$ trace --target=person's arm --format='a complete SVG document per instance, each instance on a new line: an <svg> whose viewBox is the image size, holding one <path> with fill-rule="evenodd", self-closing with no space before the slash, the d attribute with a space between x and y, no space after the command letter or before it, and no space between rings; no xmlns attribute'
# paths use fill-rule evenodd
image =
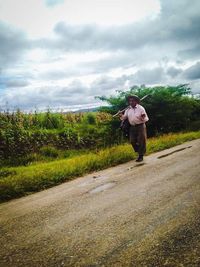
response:
<svg viewBox="0 0 200 267"><path fill-rule="evenodd" d="M141 120L145 122L146 121L148 120L148 117L146 112L144 108L142 106L141 113Z"/></svg>
<svg viewBox="0 0 200 267"><path fill-rule="evenodd" d="M147 115L145 110L141 105L140 108L140 115L138 117L139 120L144 121L146 119Z"/></svg>
<svg viewBox="0 0 200 267"><path fill-rule="evenodd" d="M128 110L127 110L123 113L125 114L121 113L119 114L120 118L120 120L124 120L128 118Z"/></svg>

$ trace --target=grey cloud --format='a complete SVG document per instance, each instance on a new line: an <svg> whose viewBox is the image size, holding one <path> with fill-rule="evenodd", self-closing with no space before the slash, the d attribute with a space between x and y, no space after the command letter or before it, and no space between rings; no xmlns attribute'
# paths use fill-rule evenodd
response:
<svg viewBox="0 0 200 267"><path fill-rule="evenodd" d="M10 80L6 82L5 83L5 87L24 87L30 84L29 83L29 82L25 80Z"/></svg>
<svg viewBox="0 0 200 267"><path fill-rule="evenodd" d="M122 89L126 81L126 76L122 76L117 78L109 77L110 76L105 76L100 78L93 82L90 86L86 85L82 82L80 80L76 79L66 86L46 86L38 88L30 87L25 90L22 88L14 89L5 91L0 100L0 106L4 106L7 101L10 107L18 107L22 109L33 109L36 107L40 107L44 108L49 106L52 108L62 106L70 106L79 104L82 105L94 104L96 101L95 96L105 94L105 90L108 95L117 89Z"/></svg>
<svg viewBox="0 0 200 267"><path fill-rule="evenodd" d="M98 78L91 84L90 89L90 93L95 96L98 95L109 94L114 91L116 90L123 89L127 80L128 80L128 76L124 75L123 75L119 77L111 77L106 75L99 78Z"/></svg>
<svg viewBox="0 0 200 267"><path fill-rule="evenodd" d="M39 47L45 49L53 49L55 53L62 55L63 53L91 51L109 51L111 54L107 58L89 62L81 63L69 69L63 70L53 70L42 74L38 77L44 80L46 79L57 80L69 77L73 77L91 74L105 73L110 70L119 67L127 68L133 66L144 68L146 62L158 62L162 60L163 56L167 56L170 60L179 61L183 59L188 55L188 59L195 49L197 53L200 30L198 26L200 23L200 17L197 11L200 7L200 2L196 0L191 4L189 0L166 1L162 0L161 3L162 8L160 16L153 20L145 21L127 25L108 27L101 27L97 25L70 25L63 22L57 23L54 29L55 37L50 39L45 38L38 40L32 41L32 47ZM142 81L142 74L139 72L135 78L137 81L146 82L153 80L158 80L159 76L159 69L152 79L153 73L144 73L145 81ZM169 69L167 73L170 77L174 78L178 75L177 71Z"/></svg>
<svg viewBox="0 0 200 267"><path fill-rule="evenodd" d="M26 49L30 48L30 44L25 35L21 31L17 30L10 26L2 22L0 22L0 68L4 69L7 66L12 64L13 65L19 60L22 58L23 54L26 50Z"/></svg>
<svg viewBox="0 0 200 267"><path fill-rule="evenodd" d="M158 84L172 82L177 83L186 82L189 80L193 82L200 78L200 62L184 71L178 67L168 67L168 63L172 61L182 65L184 60L199 59L200 27L200 17L199 13L200 7L200 0L194 0L192 2L188 0L161 0L161 12L160 16L153 20L144 21L127 25L108 27L102 27L95 25L70 25L60 22L56 24L54 29L55 37L47 38L29 41L24 34L0 22L0 67L4 67L12 63L13 64L23 57L24 52L28 49L39 48L53 52L48 54L58 57L66 53L75 52L95 51L96 52L107 51L111 54L106 58L95 61L80 63L73 68L69 69L54 70L42 73L38 73L38 79L49 80L57 80L69 77L73 77L90 74L104 74L117 67L128 68L134 66L139 69L135 74L129 75L122 75L116 78L103 75L92 83L89 87L76 80L68 86L50 86L42 87L37 90L31 87L24 91L18 87L17 90L9 90L2 100L23 106L46 105L68 105L76 104L80 101L88 104L95 95L110 94L116 89L123 89L126 84ZM160 67L148 69L145 64L154 66L154 63L161 63ZM164 56L168 59L164 64ZM10 85L14 85L14 78Z"/></svg>
<svg viewBox="0 0 200 267"><path fill-rule="evenodd" d="M79 77L90 74L96 73L99 71L97 71L93 68L88 67L86 62L85 64L81 64L68 68L68 67L61 69L56 69L48 71L40 72L38 75L38 79L47 80L60 80L68 78Z"/></svg>
<svg viewBox="0 0 200 267"><path fill-rule="evenodd" d="M178 53L178 57L179 56L184 59L193 59L200 58L200 45L196 45L193 47L188 49L182 50L181 49Z"/></svg>
<svg viewBox="0 0 200 267"><path fill-rule="evenodd" d="M139 28L134 25L119 26L111 27L104 28L96 25L79 25L81 26L68 25L60 21L55 27L55 32L57 35L57 39L49 40L49 47L57 49L61 49L67 51L75 51L102 50L100 51L108 50L133 49L146 44L148 40L152 39L148 31L146 31L145 35L138 35L141 30L139 26ZM43 44L48 41L43 40Z"/></svg>
<svg viewBox="0 0 200 267"><path fill-rule="evenodd" d="M105 50L113 51L116 50L123 50L134 51L136 53L135 49L140 49L147 46L150 50L152 46L157 48L161 46L165 47L165 51L171 53L173 49L180 51L179 56L181 57L187 50L191 50L194 43L200 41L200 18L198 10L200 9L200 2L197 0L193 0L192 4L187 0L168 1L162 0L161 3L161 13L159 17L154 20L141 22L127 25L107 27L102 27L95 25L71 25L60 22L56 24L54 31L57 37L52 39L45 38L37 40L31 41L32 47L39 47L45 49L55 49L61 52L66 51L74 51ZM26 47L28 45L25 37L19 34L16 35L9 40L4 47L11 46L16 49L10 49L11 53L20 54L17 49ZM48 0L47 2L51 5L60 3L63 0ZM9 36L13 36L12 31ZM7 54L5 58L9 58ZM16 53L12 51L17 51Z"/></svg>
<svg viewBox="0 0 200 267"><path fill-rule="evenodd" d="M133 75L131 80L135 83L140 84L154 84L164 82L166 78L166 75L164 69L161 67L155 67L157 68L147 69L142 69L138 71Z"/></svg>
<svg viewBox="0 0 200 267"><path fill-rule="evenodd" d="M197 62L196 64L190 67L184 71L183 76L188 79L191 80L200 79L200 62Z"/></svg>
<svg viewBox="0 0 200 267"><path fill-rule="evenodd" d="M66 72L68 71L58 70L52 70L50 71L46 71L42 73L39 73L38 77L41 79L47 80L51 79L52 80L56 80L65 79L63 78L69 77L70 73Z"/></svg>
<svg viewBox="0 0 200 267"><path fill-rule="evenodd" d="M194 80L190 82L190 85L192 89L193 94L198 95L200 98L200 80Z"/></svg>
<svg viewBox="0 0 200 267"><path fill-rule="evenodd" d="M158 47L161 45L167 49L170 43L171 44L170 48L178 50L190 49L192 45L200 40L200 17L198 11L200 8L200 2L196 0L192 2L179 0L175 2L170 0L166 1L162 0L161 3L162 8L160 16L154 20L125 25L108 27L101 27L97 25L71 25L60 22L56 24L54 31L57 37L53 39L46 39L38 40L36 44L41 47L69 51L107 50L132 50L148 46L154 46Z"/></svg>
<svg viewBox="0 0 200 267"><path fill-rule="evenodd" d="M42 73L39 73L38 77L39 79L48 80L57 80L64 79L66 78L79 76L80 77L86 75L107 73L109 71L113 69L119 68L119 67L124 69L129 68L135 66L136 62L137 62L142 59L141 58L139 59L135 57L130 55L129 53L125 53L119 54L111 53L110 55L105 58L97 60L89 61L80 63L75 66L71 66L70 68L59 69L55 69L50 71L46 71Z"/></svg>
<svg viewBox="0 0 200 267"><path fill-rule="evenodd" d="M64 86L45 86L38 88L30 87L25 90L22 88L10 89L1 94L0 105L2 108L7 102L10 107L14 108L18 107L22 109L33 109L36 107L44 108L48 107L48 106L52 108L61 106L65 106L74 105L80 102L83 104L87 104L91 103L91 96L94 103L94 97L89 94L89 89L87 93L87 86L76 80L68 86L62 87Z"/></svg>
<svg viewBox="0 0 200 267"><path fill-rule="evenodd" d="M140 36L139 33L141 29L137 29L134 25L118 26L105 28L95 25L68 25L63 22L59 22L55 27L54 31L55 31L57 37L53 39L43 39L35 41L34 44L36 47L54 49L61 51L68 51L66 52L75 51L87 51L91 50L95 51L98 50L102 51L119 50L123 49L127 50L143 46L147 43L145 39L150 40L151 38L147 36L148 32L144 35Z"/></svg>
<svg viewBox="0 0 200 267"><path fill-rule="evenodd" d="M158 80L157 77L161 77L165 81L164 70L161 68L155 68L151 70L146 70L146 69L139 71L135 74L131 75L124 75L117 77L103 76L97 79L88 86L82 82L77 79L67 86L46 86L38 88L30 87L25 90L19 88L5 91L2 95L0 101L1 108L7 101L10 107L18 107L22 109L34 109L35 107L44 108L50 107L51 108L67 107L72 106L79 104L81 108L81 106L94 104L96 101L94 96L109 95L114 94L116 90L122 89L121 90L125 89L127 81L130 87L137 84L138 85L145 80L147 84L154 83ZM191 83L192 89L194 86L194 93L199 93L199 85L196 81ZM160 80L158 84L167 84L164 82L160 82Z"/></svg>
<svg viewBox="0 0 200 267"><path fill-rule="evenodd" d="M149 48L143 48L136 50L135 49L135 53L130 53L130 51L116 52L110 53L106 57L101 59L83 62L69 68L55 69L50 71L46 71L42 73L40 72L38 76L39 79L48 80L57 80L66 78L71 77L81 76L93 74L100 74L104 75L116 68L121 68L124 70L138 66L143 67L146 63L150 61L154 62L155 61L160 60L160 55L156 54L156 49L151 47L151 53L149 53ZM161 63L163 60L161 58Z"/></svg>
<svg viewBox="0 0 200 267"><path fill-rule="evenodd" d="M179 68L171 67L167 69L167 73L170 77L174 78L178 75L183 71L181 68Z"/></svg>
<svg viewBox="0 0 200 267"><path fill-rule="evenodd" d="M87 96L88 94L88 90L89 90L88 86L83 84L80 80L76 79L72 81L68 86L61 88L61 90L58 90L56 93L57 96L61 96L61 97L65 96L73 98L74 97L78 97L79 100L79 97Z"/></svg>
<svg viewBox="0 0 200 267"><path fill-rule="evenodd" d="M82 69L86 69L88 73L101 73L109 71L116 68L123 67L125 70L125 68L129 68L135 66L136 58L134 55L130 55L130 53L111 53L110 55L105 58L94 61L90 61L88 62L82 63L78 66L82 68Z"/></svg>

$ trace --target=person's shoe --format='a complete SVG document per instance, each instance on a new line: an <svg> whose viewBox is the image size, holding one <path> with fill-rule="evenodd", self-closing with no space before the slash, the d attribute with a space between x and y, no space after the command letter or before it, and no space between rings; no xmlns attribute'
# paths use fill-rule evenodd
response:
<svg viewBox="0 0 200 267"><path fill-rule="evenodd" d="M143 156L141 155L137 158L136 162L142 162L143 160Z"/></svg>

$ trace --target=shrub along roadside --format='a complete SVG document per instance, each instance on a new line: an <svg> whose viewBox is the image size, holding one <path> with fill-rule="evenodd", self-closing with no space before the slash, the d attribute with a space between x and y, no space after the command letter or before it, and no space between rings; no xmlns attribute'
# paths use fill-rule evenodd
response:
<svg viewBox="0 0 200 267"><path fill-rule="evenodd" d="M136 156L129 144L124 144L101 150L96 153L90 153L68 159L56 160L51 162L38 164L31 166L24 167L6 168L0 171L0 201L3 201L15 198L53 186L93 171L99 170L132 160ZM191 132L187 133L171 134L161 136L156 138L152 138L148 140L147 154L165 149L182 143L191 140L200 138L200 132Z"/></svg>

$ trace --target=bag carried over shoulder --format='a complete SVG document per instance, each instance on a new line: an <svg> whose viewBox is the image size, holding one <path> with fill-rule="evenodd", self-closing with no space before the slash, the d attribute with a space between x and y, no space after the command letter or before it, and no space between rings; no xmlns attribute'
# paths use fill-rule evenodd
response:
<svg viewBox="0 0 200 267"><path fill-rule="evenodd" d="M122 120L120 124L120 128L122 131L124 135L124 136L128 138L129 137L129 133L130 127L131 126L128 120L129 119L124 119L126 120Z"/></svg>

